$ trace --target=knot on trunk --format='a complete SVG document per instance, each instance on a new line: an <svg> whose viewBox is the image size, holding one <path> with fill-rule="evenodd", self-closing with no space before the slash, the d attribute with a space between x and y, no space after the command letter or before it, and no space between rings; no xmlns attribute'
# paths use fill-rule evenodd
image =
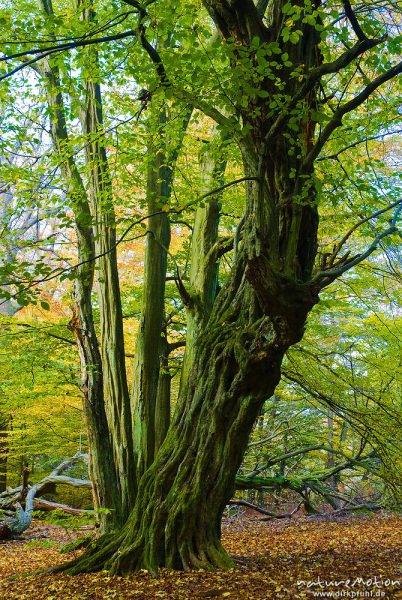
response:
<svg viewBox="0 0 402 600"><path fill-rule="evenodd" d="M319 300L318 295L309 282L301 283L274 270L267 259L263 256L256 256L248 260L245 274L247 279L254 289L262 310L271 319L277 334L284 345L291 345L299 341L302 336L306 317L313 307Z"/></svg>
<svg viewBox="0 0 402 600"><path fill-rule="evenodd" d="M258 403L271 395L280 378L280 366L284 352L284 347L279 339L272 320L265 315L251 328L242 332L238 337L234 346L234 353L241 375L241 394L251 397Z"/></svg>

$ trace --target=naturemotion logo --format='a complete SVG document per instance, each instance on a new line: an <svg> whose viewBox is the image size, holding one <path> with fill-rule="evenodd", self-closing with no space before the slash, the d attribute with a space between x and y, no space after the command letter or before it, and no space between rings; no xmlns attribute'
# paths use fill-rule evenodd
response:
<svg viewBox="0 0 402 600"><path fill-rule="evenodd" d="M362 577L357 577L353 579L323 579L319 576L314 580L297 580L297 587L303 588L317 598L387 598L386 594L387 590L394 590L401 587L401 580L393 579L375 575L366 579Z"/></svg>

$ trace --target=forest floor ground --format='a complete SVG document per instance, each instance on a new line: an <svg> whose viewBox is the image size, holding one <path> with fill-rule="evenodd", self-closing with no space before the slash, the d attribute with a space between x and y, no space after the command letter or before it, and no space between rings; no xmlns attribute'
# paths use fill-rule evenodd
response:
<svg viewBox="0 0 402 600"><path fill-rule="evenodd" d="M60 555L59 548L69 542L74 535L57 526L51 526L37 520L21 539L0 543L0 600L122 600L134 598L140 600L164 599L190 600L201 598L255 599L342 598L402 598L402 517L386 515L322 518L297 518L289 520L262 522L254 513L248 512L240 517L224 522L223 537L225 546L236 562L236 569L216 572L178 572L162 569L157 579L144 572L126 578L111 577L105 572L86 574L74 577L61 574L34 574L36 570L44 569L73 557L72 553Z"/></svg>

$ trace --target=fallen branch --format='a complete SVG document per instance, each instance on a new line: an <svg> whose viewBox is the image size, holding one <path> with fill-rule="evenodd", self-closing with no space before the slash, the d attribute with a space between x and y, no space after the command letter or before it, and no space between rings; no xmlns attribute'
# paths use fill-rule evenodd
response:
<svg viewBox="0 0 402 600"><path fill-rule="evenodd" d="M34 508L37 509L49 511L56 510L60 510L66 513L79 516L79 515L92 513L94 511L90 511L71 507L70 506L54 502L52 502L39 498L34 498Z"/></svg>
<svg viewBox="0 0 402 600"><path fill-rule="evenodd" d="M234 499L234 500L229 501L228 505L235 505L244 506L262 514L269 516L271 518L279 519L286 518L291 518L299 509L303 503L303 501L299 503L297 507L293 511L289 513L277 514L262 508L254 504L247 501Z"/></svg>
<svg viewBox="0 0 402 600"><path fill-rule="evenodd" d="M367 510L372 511L374 512L382 509L384 507L380 504L372 503L366 503L362 504L349 506L346 506L333 511L327 515L330 516L344 512L350 512L358 510Z"/></svg>
<svg viewBox="0 0 402 600"><path fill-rule="evenodd" d="M35 498L49 489L49 485L71 485L75 487L91 487L91 482L64 475L62 473L72 467L75 463L88 460L88 455L78 452L74 456L67 459L61 463L46 477L32 486L28 486L28 479L29 471L25 468L24 473L23 484L17 488L7 490L0 495L0 509L15 509L15 516L7 517L0 522L0 539L6 539L22 533L29 527L32 521L32 514L35 506L38 507L38 503L42 504L41 508L49 510L61 509L72 514L82 514L83 511L55 503L51 503L41 499ZM25 510L21 505L25 498Z"/></svg>

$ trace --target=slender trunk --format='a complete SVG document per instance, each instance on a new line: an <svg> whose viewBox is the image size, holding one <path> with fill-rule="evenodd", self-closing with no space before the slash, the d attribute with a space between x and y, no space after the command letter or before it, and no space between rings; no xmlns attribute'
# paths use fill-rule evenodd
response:
<svg viewBox="0 0 402 600"><path fill-rule="evenodd" d="M221 206L218 194L207 201L205 205L197 208L195 215L193 231L191 241L191 253L189 277L189 298L186 303L186 318L187 322L186 341L186 348L181 375L182 386L186 384L194 357L194 348L197 337L210 316L218 290L218 260L219 256L218 233ZM204 152L201 158L201 177L200 194L206 193L222 184L223 175L226 168L226 161L220 157L216 159L216 148L212 149L208 147ZM216 145L216 135L212 135L210 144Z"/></svg>
<svg viewBox="0 0 402 600"><path fill-rule="evenodd" d="M283 454L286 454L288 450L288 433L286 430L283 437L283 446L282 450ZM286 461L287 460L281 460L279 463L278 475L284 476L285 475Z"/></svg>
<svg viewBox="0 0 402 600"><path fill-rule="evenodd" d="M170 418L170 375L167 371L168 349L165 324L165 286L167 270L167 262L171 235L169 218L165 208L170 201L173 172L178 154L191 114L191 108L185 113L177 142L170 154L166 146L166 107L157 105L155 113L150 115L150 119L157 118L157 138L151 141L148 149L147 196L147 208L149 216L147 243L145 257L144 277L141 318L137 339L133 378L132 400L134 408L134 435L138 481L154 459L157 450L163 441L169 426Z"/></svg>
<svg viewBox="0 0 402 600"><path fill-rule="evenodd" d="M117 261L116 240L116 226L112 185L109 169L103 123L101 88L99 83L99 64L97 51L93 46L85 50L86 72L92 74L85 79L85 105L81 112L81 121L83 132L86 137L86 162L88 182L88 197L93 220L94 240L94 251L96 258L96 277L100 316L101 353L103 376L103 394L119 484L120 506L121 518L124 523L133 505L136 491L135 482L135 466L133 452L132 417L126 373L123 322ZM96 22L92 2L84 2L77 0L76 4L83 20L92 25Z"/></svg>
<svg viewBox="0 0 402 600"><path fill-rule="evenodd" d="M93 489L94 508L101 511L99 518L104 531L118 527L124 522L126 516L122 513L116 469L112 457L112 449L103 398L103 382L100 353L93 324L92 309L90 302L90 294L86 294L78 277L75 286L75 292L77 301L73 308L73 316L69 323L69 329L74 333L80 357L81 367L81 387L83 394L83 405L86 423L90 456L89 468ZM112 512L102 513L102 509L107 509Z"/></svg>
<svg viewBox="0 0 402 600"><path fill-rule="evenodd" d="M86 86L86 104L82 120L85 133L88 137L87 148L87 165L89 173L89 198L94 224L94 247L96 259L97 291L99 301L100 319L101 353L103 373L104 400L113 447L114 458L118 474L122 514L127 517L133 505L135 494L135 466L133 458L132 420L129 394L126 375L123 322L117 261L116 242L116 229L111 182L108 167L103 130L101 96L99 84L88 80Z"/></svg>
<svg viewBox="0 0 402 600"><path fill-rule="evenodd" d="M13 195L10 187L5 180L0 180L0 226L2 230L2 253L0 265L11 265L15 259L19 249L19 243L25 232L22 228L21 234L17 234L13 230L11 226L10 220L13 214ZM0 315L12 316L18 312L22 308L15 299L7 299L0 296ZM8 287L0 285L0 289L9 292ZM4 157L0 156L0 164L4 162Z"/></svg>
<svg viewBox="0 0 402 600"><path fill-rule="evenodd" d="M169 358L170 350L167 338L167 332L165 327L162 338L160 361L160 366L156 401L155 416L155 454L162 444L166 436L170 424L171 402L171 381L172 377L169 368Z"/></svg>
<svg viewBox="0 0 402 600"><path fill-rule="evenodd" d="M328 438L328 444L329 448L334 449L334 417L333 413L330 409L327 414ZM339 473L336 473L330 477L328 481L329 485L336 491L338 490L338 485L340 481ZM326 469L333 469L335 465L335 455L331 452L327 452L327 460ZM340 505L339 499L337 498L328 497L328 500L334 509L338 509Z"/></svg>
<svg viewBox="0 0 402 600"><path fill-rule="evenodd" d="M134 426L134 437L136 445L138 477L140 477L153 461L157 444L160 444L162 429L158 432L159 410L162 414L162 420L166 421L166 408L157 402L158 387L160 372L160 364L164 343L162 336L165 317L165 287L168 250L170 243L170 225L167 213L161 212L164 205L169 201L170 189L171 171L164 166L165 161L164 154L160 149L150 148L149 152L154 157L148 167L147 194L147 206L148 214L161 213L149 218L145 261L141 319L137 341L133 380Z"/></svg>
<svg viewBox="0 0 402 600"><path fill-rule="evenodd" d="M107 529L123 524L124 518L121 508L117 473L112 459L113 455L104 404L102 363L94 323L91 298L93 285L95 248L92 223L92 216L84 184L68 145L69 141L65 114L65 110L58 68L51 65L46 58L36 64L36 69L43 79L49 110L52 140L75 216L77 238L78 260L77 275L74 286L74 296L73 317L69 324L76 338L81 363L84 412L86 417L91 458L91 469L94 485L94 499L96 507L111 509L109 514L101 515L102 526ZM51 3L47 0L40 0L40 6L49 17L53 15Z"/></svg>
<svg viewBox="0 0 402 600"><path fill-rule="evenodd" d="M334 443L334 417L333 413L330 409L327 414L327 430L328 446L333 450L335 446ZM326 469L332 469L335 465L335 458L333 452L328 452L327 454ZM331 478L330 482L336 487L337 483L336 475Z"/></svg>
<svg viewBox="0 0 402 600"><path fill-rule="evenodd" d="M0 412L0 493L6 489L7 479L7 460L9 451L8 438L8 431L9 417L7 414Z"/></svg>

